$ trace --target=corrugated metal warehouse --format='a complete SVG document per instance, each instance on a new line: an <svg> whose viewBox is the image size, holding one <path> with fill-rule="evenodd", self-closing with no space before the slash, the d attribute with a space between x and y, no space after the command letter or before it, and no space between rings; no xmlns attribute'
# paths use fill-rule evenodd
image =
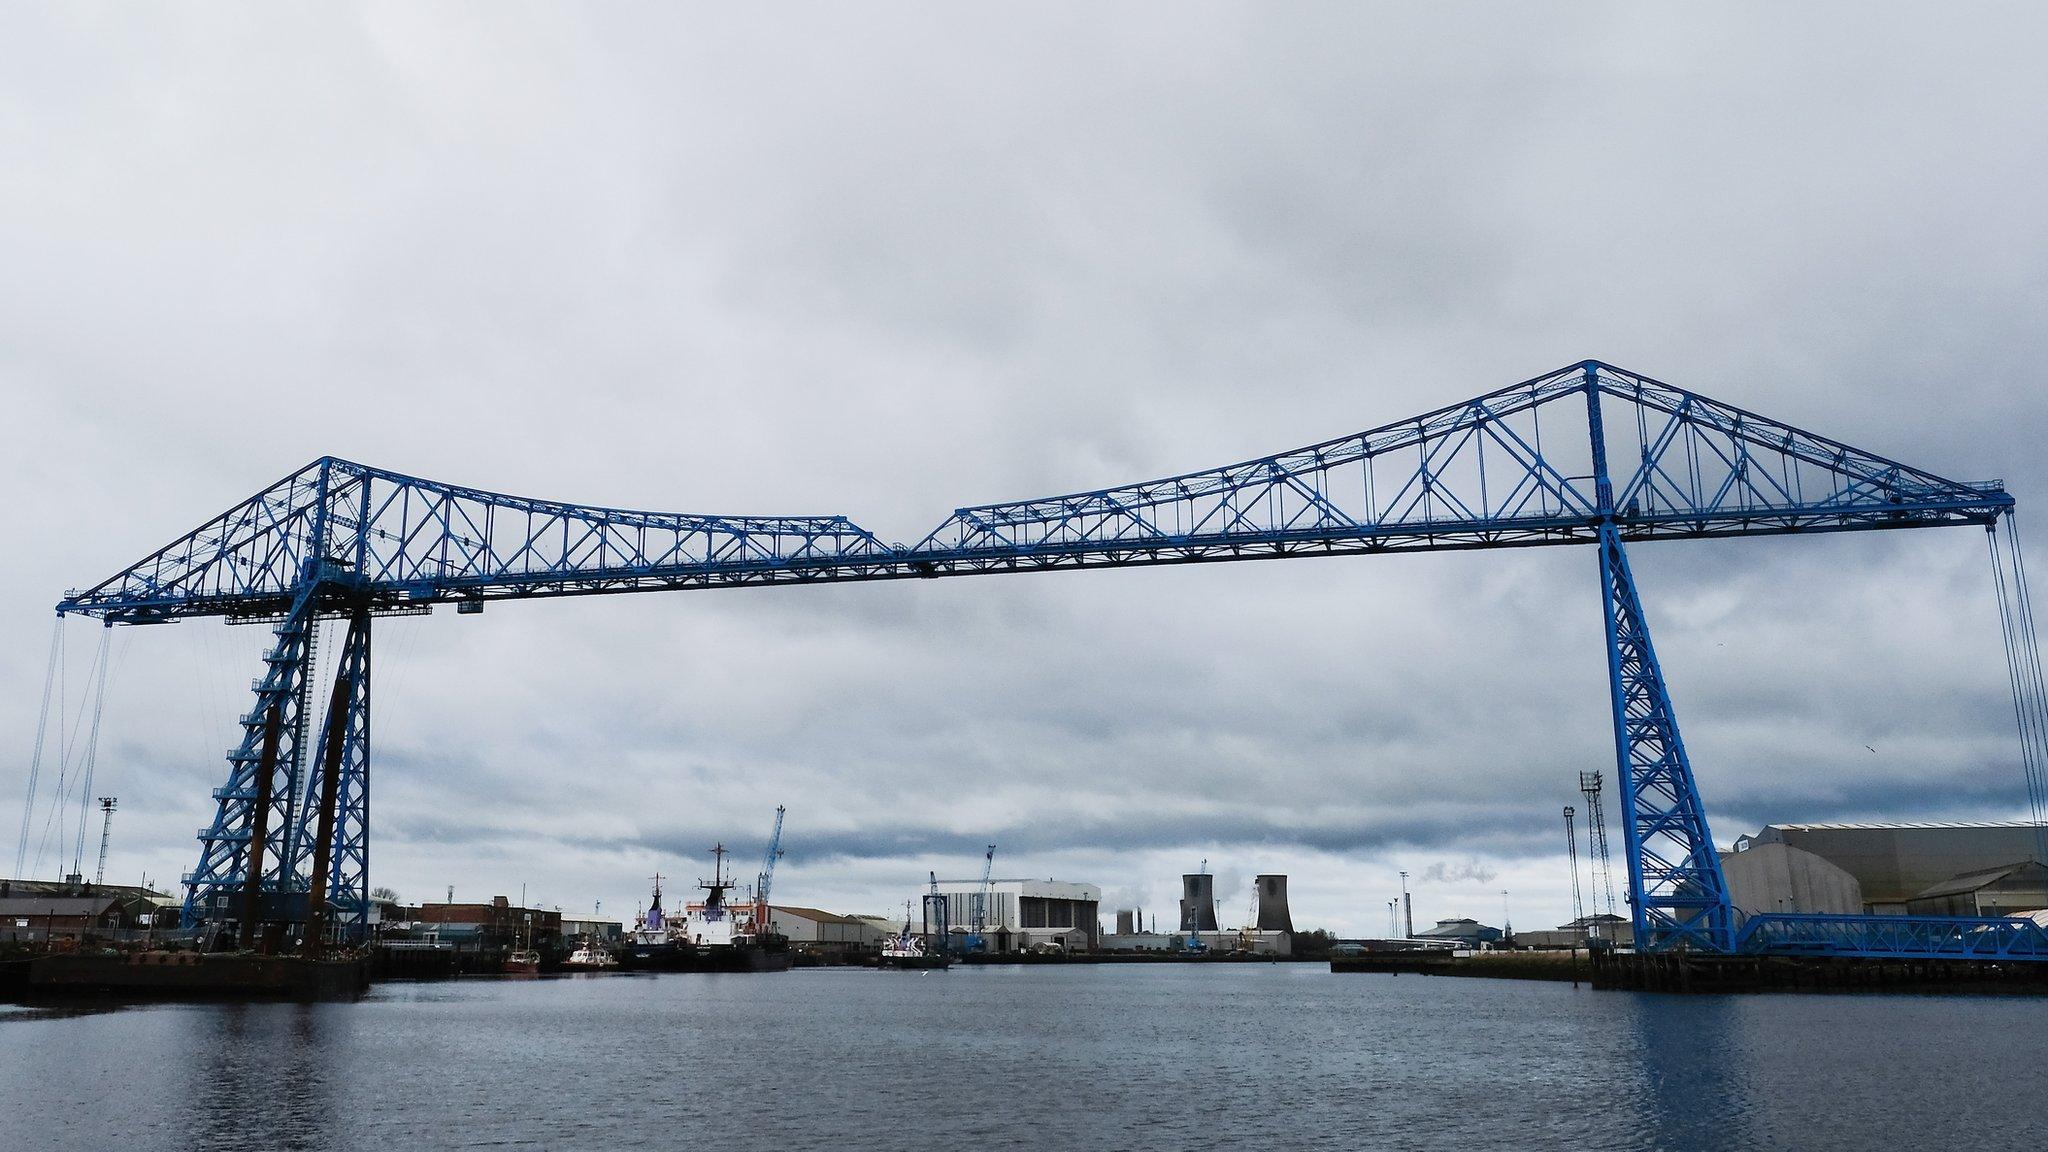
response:
<svg viewBox="0 0 2048 1152"><path fill-rule="evenodd" d="M1782 843L1815 854L1853 875L1860 886L1865 911L1876 914L1907 914L1908 902L1937 885L1968 874L2040 858L2036 826L2022 821L1973 823L1962 822L1773 824L1746 840L1756 844Z"/></svg>
<svg viewBox="0 0 2048 1152"><path fill-rule="evenodd" d="M1721 854L1721 864L1732 904L1743 913L1793 913L1862 914L1865 903L1860 883L1852 873L1813 853L1782 843L1765 843L1749 840L1739 841L1737 850Z"/></svg>

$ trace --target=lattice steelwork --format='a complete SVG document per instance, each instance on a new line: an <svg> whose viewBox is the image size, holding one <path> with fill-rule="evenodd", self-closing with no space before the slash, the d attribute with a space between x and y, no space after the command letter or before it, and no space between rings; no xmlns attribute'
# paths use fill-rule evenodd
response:
<svg viewBox="0 0 2048 1152"><path fill-rule="evenodd" d="M270 797L264 832L263 859L280 872L265 885L272 890L289 889L290 854L286 847L292 843L293 788L302 751L307 683L311 674L314 587L306 587L273 630L277 640L264 659L265 675L253 683L255 706L240 719L244 731L240 744L228 754L230 768L227 783L212 793L217 805L213 823L199 832L201 851L199 865L182 879L187 889L182 917L189 928L204 919L239 920L260 791ZM281 718L279 748L270 769L269 788L260 787L266 719L274 707Z"/></svg>
<svg viewBox="0 0 2048 1152"><path fill-rule="evenodd" d="M2048 929L2030 920L2018 918L1970 918L1796 914L1762 914L1746 920L1738 943L1741 951L1787 955L1844 956L1880 956L1927 959L2048 960Z"/></svg>
<svg viewBox="0 0 2048 1152"><path fill-rule="evenodd" d="M1638 946L1652 951L1680 945L1718 953L1733 950L1733 913L1701 802L1618 534L1610 527L1606 529L1600 554L1618 756L1618 780L1624 836L1628 844L1631 902Z"/></svg>
<svg viewBox="0 0 2048 1152"><path fill-rule="evenodd" d="M307 771L291 856L293 884L309 883L316 874L317 832L329 744L338 738L342 744L333 757L337 768L336 803L329 853L327 900L332 922L346 939L359 939L368 930L370 686L372 617L360 609L352 618L337 671L335 693L340 702L341 732L333 732L334 709L325 716L317 749L322 753Z"/></svg>
<svg viewBox="0 0 2048 1152"><path fill-rule="evenodd" d="M1631 902L1640 947L1727 951L1737 946L1735 923L1623 544L1646 540L1993 524L2015 505L1999 483L1959 483L1609 365L1588 360L1410 420L1229 467L1053 498L961 508L913 546L889 544L842 516L734 517L631 511L521 498L434 482L328 457L313 463L94 587L67 595L57 608L128 625L210 616L281 620L265 676L188 888L188 924L216 887L236 884L255 794L250 776L270 704L285 707L293 734L279 767L304 761L304 700L315 620L454 604L470 612L495 599L1375 552L1584 544L1597 546L1607 627ZM355 909L367 877L368 645L365 629L345 751L351 782L334 843L338 908ZM315 782L290 776L273 801L278 875L265 883L283 894L305 884L305 804Z"/></svg>

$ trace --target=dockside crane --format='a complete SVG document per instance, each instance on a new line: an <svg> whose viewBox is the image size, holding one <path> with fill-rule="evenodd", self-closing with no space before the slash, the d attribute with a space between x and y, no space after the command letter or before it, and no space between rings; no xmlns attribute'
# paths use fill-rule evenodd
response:
<svg viewBox="0 0 2048 1152"><path fill-rule="evenodd" d="M758 875L755 888L756 922L757 931L766 931L770 923L770 901L772 880L777 862L781 855L780 842L786 807L780 805L776 808L772 835L766 853L762 870Z"/></svg>
<svg viewBox="0 0 2048 1152"><path fill-rule="evenodd" d="M992 898L992 876L993 856L997 845L992 843L987 846L984 858L984 869L977 889L970 902L970 931L962 945L965 951L980 951L986 948L985 936L989 915L989 908Z"/></svg>

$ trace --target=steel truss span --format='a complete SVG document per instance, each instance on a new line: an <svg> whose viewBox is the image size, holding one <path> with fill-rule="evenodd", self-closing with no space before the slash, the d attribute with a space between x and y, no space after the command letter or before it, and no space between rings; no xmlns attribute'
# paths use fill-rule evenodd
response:
<svg viewBox="0 0 2048 1152"><path fill-rule="evenodd" d="M202 617L273 621L277 635L203 845L200 867L187 877L187 926L235 918L221 913L258 888L280 916L360 934L367 911L370 617L452 602L467 613L500 599L1426 550L1591 545L1598 551L1633 919L1641 948L1719 953L1747 949L1887 955L1898 934L1777 922L1745 930L1731 905L1627 558L1627 542L1995 524L2015 508L2000 482L1957 482L1607 364L1588 360L1406 421L1226 467L1054 498L960 508L915 544L889 543L844 516L725 516L633 511L523 498L431 481L330 457L313 462L93 587L68 593L56 608L125 625ZM353 621L317 751L307 737L316 621ZM1913 935L1916 956L1943 947Z"/></svg>

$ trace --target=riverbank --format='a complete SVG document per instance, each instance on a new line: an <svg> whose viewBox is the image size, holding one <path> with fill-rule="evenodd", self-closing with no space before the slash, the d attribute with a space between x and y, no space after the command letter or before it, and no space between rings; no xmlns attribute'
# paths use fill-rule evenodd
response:
<svg viewBox="0 0 2048 1152"><path fill-rule="evenodd" d="M1602 990L1723 993L1782 991L2009 994L2048 995L2048 965L2033 963L2000 964L1982 961L1775 957L1639 956L1631 953L1487 952L1466 955L1391 951L1332 958L1331 972L1400 974L1585 983Z"/></svg>
<svg viewBox="0 0 2048 1152"><path fill-rule="evenodd" d="M1522 980L1561 981L1591 981L1592 969L1586 954L1563 952L1485 952L1466 955L1417 951L1383 951L1334 957L1328 962L1331 972L1358 973L1414 974Z"/></svg>

